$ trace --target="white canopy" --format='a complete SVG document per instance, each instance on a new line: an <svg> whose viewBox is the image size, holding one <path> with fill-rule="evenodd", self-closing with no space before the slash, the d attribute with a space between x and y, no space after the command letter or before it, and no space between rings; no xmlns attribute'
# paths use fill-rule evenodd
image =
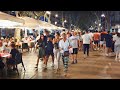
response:
<svg viewBox="0 0 120 90"><path fill-rule="evenodd" d="M21 19L11 15L1 12L0 13L0 27L7 27L5 28L10 27L15 27L23 25L24 21L24 20Z"/></svg>
<svg viewBox="0 0 120 90"><path fill-rule="evenodd" d="M32 19L34 18L26 17L18 17L22 19L23 19L25 23L24 23L23 27L25 27L29 28L34 29L38 28L40 24L39 24L38 20Z"/></svg>

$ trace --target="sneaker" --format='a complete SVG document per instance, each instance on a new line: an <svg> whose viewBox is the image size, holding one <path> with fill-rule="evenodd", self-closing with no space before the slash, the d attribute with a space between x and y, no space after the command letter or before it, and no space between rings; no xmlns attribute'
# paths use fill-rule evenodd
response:
<svg viewBox="0 0 120 90"><path fill-rule="evenodd" d="M35 68L39 68L38 67L37 63Z"/></svg>
<svg viewBox="0 0 120 90"><path fill-rule="evenodd" d="M64 68L64 72L67 72L68 70L68 68Z"/></svg>
<svg viewBox="0 0 120 90"><path fill-rule="evenodd" d="M40 58L41 61L44 61L42 60L44 59Z"/></svg>
<svg viewBox="0 0 120 90"><path fill-rule="evenodd" d="M47 69L47 65L44 65L44 69Z"/></svg>
<svg viewBox="0 0 120 90"><path fill-rule="evenodd" d="M73 60L71 64L75 64Z"/></svg>
<svg viewBox="0 0 120 90"><path fill-rule="evenodd" d="M86 59L86 55L84 55L84 59Z"/></svg>
<svg viewBox="0 0 120 90"><path fill-rule="evenodd" d="M60 68L57 68L57 71L60 71Z"/></svg>
<svg viewBox="0 0 120 90"><path fill-rule="evenodd" d="M110 55L106 54L104 55L108 56Z"/></svg>
<svg viewBox="0 0 120 90"><path fill-rule="evenodd" d="M98 47L97 50L100 50Z"/></svg>
<svg viewBox="0 0 120 90"><path fill-rule="evenodd" d="M77 61L76 59L74 63L75 63L76 65Z"/></svg>
<svg viewBox="0 0 120 90"><path fill-rule="evenodd" d="M51 67L54 67L54 63L52 63Z"/></svg>
<svg viewBox="0 0 120 90"><path fill-rule="evenodd" d="M17 69L18 68L13 68L13 71L16 71Z"/></svg>

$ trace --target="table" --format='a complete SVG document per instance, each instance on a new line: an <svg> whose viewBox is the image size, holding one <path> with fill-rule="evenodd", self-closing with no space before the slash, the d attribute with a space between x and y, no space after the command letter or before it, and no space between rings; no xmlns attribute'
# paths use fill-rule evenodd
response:
<svg viewBox="0 0 120 90"><path fill-rule="evenodd" d="M10 57L11 54L9 53L0 53L1 58L2 56L3 62L5 65L5 76L7 76L7 65L6 60L7 62L7 57Z"/></svg>

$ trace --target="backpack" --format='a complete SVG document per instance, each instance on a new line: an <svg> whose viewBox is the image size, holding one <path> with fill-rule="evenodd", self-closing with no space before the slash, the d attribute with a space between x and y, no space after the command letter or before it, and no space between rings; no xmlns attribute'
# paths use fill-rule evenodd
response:
<svg viewBox="0 0 120 90"><path fill-rule="evenodd" d="M0 69L2 69L6 66L5 65L2 61L1 59L0 62Z"/></svg>
<svg viewBox="0 0 120 90"><path fill-rule="evenodd" d="M15 56L16 64L18 64L22 63L22 53L21 53L18 51Z"/></svg>

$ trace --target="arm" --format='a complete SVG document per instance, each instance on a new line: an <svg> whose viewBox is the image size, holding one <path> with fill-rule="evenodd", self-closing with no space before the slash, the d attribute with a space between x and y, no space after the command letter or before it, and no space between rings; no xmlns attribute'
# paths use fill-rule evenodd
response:
<svg viewBox="0 0 120 90"><path fill-rule="evenodd" d="M61 43L61 41L59 41L59 49L62 50L63 50Z"/></svg>

